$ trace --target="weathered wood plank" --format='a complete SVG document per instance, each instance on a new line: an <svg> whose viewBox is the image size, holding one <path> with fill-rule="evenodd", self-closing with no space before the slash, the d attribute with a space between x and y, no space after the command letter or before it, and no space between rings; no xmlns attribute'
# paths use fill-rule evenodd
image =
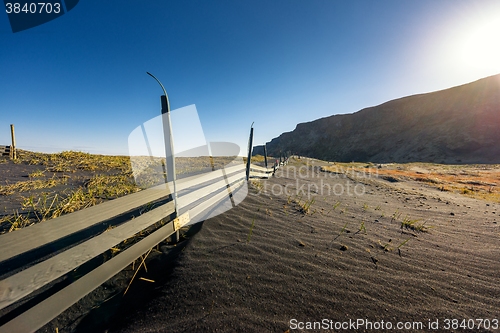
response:
<svg viewBox="0 0 500 333"><path fill-rule="evenodd" d="M15 275L0 281L0 310L65 274L121 242L153 224L174 212L173 202L168 203L134 219L132 223L126 223L91 239L88 241L70 249L41 263L31 267ZM230 183L244 178L244 174L240 172L226 179L222 179L215 183L189 193L179 198L179 205L181 209L194 201L226 187L226 181Z"/></svg>
<svg viewBox="0 0 500 333"><path fill-rule="evenodd" d="M169 195L169 191L162 184L162 188L153 188L136 193L110 201L50 220L13 232L1 235L0 238L0 262L18 255L25 252L39 247L71 234L89 227L95 224L112 218L129 210L145 205L150 202Z"/></svg>
<svg viewBox="0 0 500 333"><path fill-rule="evenodd" d="M224 176L224 172L227 175L243 170L245 170L245 165L242 163L237 165L225 168L224 171L220 169L207 173L199 175L192 176L188 178L179 179L177 183L178 187L178 191L186 189L190 187L198 185Z"/></svg>
<svg viewBox="0 0 500 333"><path fill-rule="evenodd" d="M190 210L189 213L192 220L196 219L199 215L203 215L206 211L210 209L216 204L221 201L228 196L228 192L222 191L221 192L213 196L209 199L203 202ZM245 184L246 180L246 175L244 175L244 178L231 186L232 191L234 191L238 188Z"/></svg>
<svg viewBox="0 0 500 333"><path fill-rule="evenodd" d="M123 224L55 256L5 279L0 281L0 309L1 309L28 295L34 291L44 286L104 252L130 237L168 216L174 212L174 206L172 201L142 215L136 218L131 222Z"/></svg>
<svg viewBox="0 0 500 333"><path fill-rule="evenodd" d="M79 279L65 288L0 327L0 333L33 332L49 322L80 299L125 268L134 260L175 232L173 222L171 222L137 243Z"/></svg>
<svg viewBox="0 0 500 333"><path fill-rule="evenodd" d="M0 155L3 156L10 155L11 147L9 146L0 146Z"/></svg>
<svg viewBox="0 0 500 333"><path fill-rule="evenodd" d="M222 179L217 182L201 188L197 190L178 198L178 202L179 206L183 208L189 205L193 202L206 196L210 195L215 192L223 188L226 188L228 182L230 184L239 180L245 177L245 173L238 173L232 176L231 176L226 179ZM229 194L225 191L226 196Z"/></svg>
<svg viewBox="0 0 500 333"><path fill-rule="evenodd" d="M251 165L250 168L251 170L258 171L266 173L272 173L273 171L272 167L271 169L270 169L255 165Z"/></svg>
<svg viewBox="0 0 500 333"><path fill-rule="evenodd" d="M173 188L169 182L168 186L164 184L116 199L79 211L72 213L10 233L0 235L0 262L14 257L25 252L32 250L97 224L131 210L145 205L150 202L166 197L170 194L169 188ZM195 185L215 179L224 175L222 169L204 174L194 176L179 180L177 186L179 191L183 190ZM246 169L242 163L225 169L226 174Z"/></svg>
<svg viewBox="0 0 500 333"><path fill-rule="evenodd" d="M273 174L271 173L264 173L252 171L250 173L250 178L267 178L265 179L272 177Z"/></svg>
<svg viewBox="0 0 500 333"><path fill-rule="evenodd" d="M0 282L0 309L5 307L26 296L98 255L167 216L173 212L173 202L169 202L133 220L133 223L125 223L90 240L23 271ZM230 184L240 181L232 187L244 184L243 180L245 176L241 171L245 170L244 165L237 165L226 169L191 177L181 180L179 188L183 190L195 185L222 177L226 174L233 173L229 177L221 179L214 183L181 196L181 207L189 204L193 201L225 188ZM164 184L155 188L139 192L143 196L133 195L135 200L129 200L132 195L108 202L99 206L107 206L108 212L114 208L118 202L122 202L121 209L103 216L114 216L124 212L124 207L137 207L138 202L149 202L170 194ZM229 195L226 191L221 191L191 211L197 216ZM93 214L88 214L92 207L80 212L87 212L88 220L96 220L104 215L95 208ZM68 216L74 220L77 212L50 221L62 220L69 221ZM18 318L1 327L0 332L7 331L12 331L9 325ZM3 241L8 237L1 237L0 250L5 246L9 246L8 242ZM175 232L175 223L171 222L173 229L165 238ZM44 317L41 325L53 318ZM100 283L89 289L85 294L97 287ZM189 218L183 220L183 224L189 223ZM47 229L48 221L41 225ZM34 307L44 312L43 308L39 308L40 304ZM33 308L20 317L30 314ZM29 233L23 232L27 238ZM77 301L70 302L68 306ZM9 237L11 242L14 237ZM51 242L45 238L45 242ZM131 259L124 267L132 261ZM20 230L17 234L22 234Z"/></svg>
<svg viewBox="0 0 500 333"><path fill-rule="evenodd" d="M275 170L273 169L275 168L266 168L259 166L255 165L251 165L251 168L250 177L257 178L270 178L273 174Z"/></svg>

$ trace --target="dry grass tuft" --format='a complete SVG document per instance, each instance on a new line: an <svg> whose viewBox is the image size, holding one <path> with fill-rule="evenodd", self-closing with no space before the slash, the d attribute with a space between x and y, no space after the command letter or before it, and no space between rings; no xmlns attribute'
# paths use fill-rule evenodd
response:
<svg viewBox="0 0 500 333"><path fill-rule="evenodd" d="M62 184L66 184L68 178L64 177L52 177L52 178L45 180L36 179L36 180L31 179L26 181L21 181L13 184L7 185L0 185L0 195L9 195L13 194L17 192L26 192L34 190L51 188Z"/></svg>

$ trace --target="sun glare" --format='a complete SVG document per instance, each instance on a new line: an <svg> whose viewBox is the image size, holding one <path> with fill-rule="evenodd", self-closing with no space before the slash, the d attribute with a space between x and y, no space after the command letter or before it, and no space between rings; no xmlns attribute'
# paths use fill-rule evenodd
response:
<svg viewBox="0 0 500 333"><path fill-rule="evenodd" d="M463 34L463 38L460 38L459 47L457 56L461 66L465 66L466 69L479 72L490 72L494 74L500 73L500 14L485 21L479 23L471 28Z"/></svg>

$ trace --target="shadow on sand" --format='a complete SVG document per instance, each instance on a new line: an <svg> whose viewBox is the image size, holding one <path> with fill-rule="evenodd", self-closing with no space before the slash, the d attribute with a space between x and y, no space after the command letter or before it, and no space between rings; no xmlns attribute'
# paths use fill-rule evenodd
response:
<svg viewBox="0 0 500 333"><path fill-rule="evenodd" d="M92 332L104 332L120 330L127 322L126 318L140 308L144 307L150 302L169 279L176 266L178 265L178 260L182 251L190 241L193 236L202 229L203 221L190 227L176 245L164 245L160 246L161 253L158 253L147 262L147 273L141 274L141 277L154 281L154 283L141 281L136 278L125 295L123 289L116 293L100 304L95 307L79 322L74 331L75 333Z"/></svg>

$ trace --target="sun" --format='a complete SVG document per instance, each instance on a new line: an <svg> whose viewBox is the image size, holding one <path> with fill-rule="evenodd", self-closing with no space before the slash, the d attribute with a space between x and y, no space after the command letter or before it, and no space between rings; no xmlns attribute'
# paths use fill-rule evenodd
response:
<svg viewBox="0 0 500 333"><path fill-rule="evenodd" d="M456 55L461 66L464 66L466 70L481 72L489 72L492 74L500 73L500 15L495 15L494 17L490 17L468 28L459 39L458 49Z"/></svg>

